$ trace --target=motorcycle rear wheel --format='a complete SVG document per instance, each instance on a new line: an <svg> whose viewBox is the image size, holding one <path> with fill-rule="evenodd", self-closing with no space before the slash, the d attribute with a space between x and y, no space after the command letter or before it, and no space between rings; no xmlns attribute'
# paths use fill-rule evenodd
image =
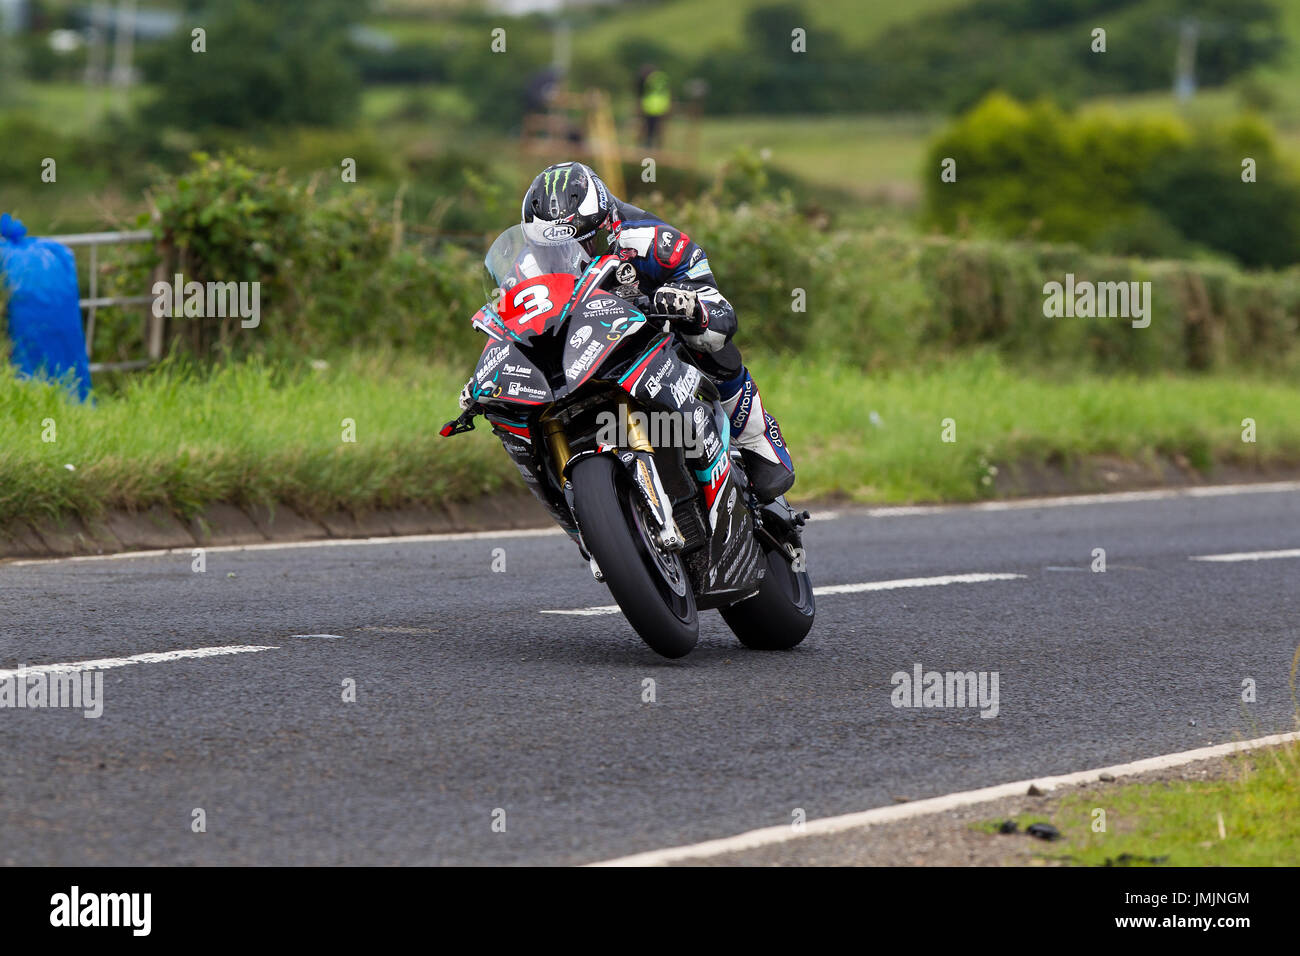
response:
<svg viewBox="0 0 1300 956"><path fill-rule="evenodd" d="M811 629L815 614L815 601L810 578L806 570L795 571L790 560L774 550L764 547L767 569L758 594L720 610L720 614L737 637L746 647L759 650L788 650L800 644Z"/></svg>
<svg viewBox="0 0 1300 956"><path fill-rule="evenodd" d="M572 476L574 507L584 543L597 562L611 592L632 627L649 647L666 658L679 658L690 652L698 641L698 614L689 578L679 555L659 550L653 539L654 523L636 489L616 460L604 454L583 459L574 466Z"/></svg>

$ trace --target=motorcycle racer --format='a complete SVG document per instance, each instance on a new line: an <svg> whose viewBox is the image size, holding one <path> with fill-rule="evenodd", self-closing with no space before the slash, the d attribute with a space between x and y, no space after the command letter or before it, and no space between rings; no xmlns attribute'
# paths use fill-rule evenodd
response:
<svg viewBox="0 0 1300 956"><path fill-rule="evenodd" d="M561 234L576 239L593 256L597 232L607 231L609 251L635 268L643 292L652 297L655 313L675 316L673 324L701 369L715 381L729 419L732 444L741 450L752 486L760 501L771 501L789 489L795 480L794 465L777 421L764 407L759 391L732 339L739 326L734 308L718 289L705 251L685 233L651 214L612 195L593 170L580 162L564 162L547 167L535 178L524 196L521 213L524 228L546 228L552 237Z"/></svg>

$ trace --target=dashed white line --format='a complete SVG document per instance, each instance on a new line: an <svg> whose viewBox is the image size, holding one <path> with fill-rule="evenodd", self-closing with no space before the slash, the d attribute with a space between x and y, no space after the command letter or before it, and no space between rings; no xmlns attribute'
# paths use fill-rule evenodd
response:
<svg viewBox="0 0 1300 956"><path fill-rule="evenodd" d="M1292 558L1300 558L1300 549L1287 549L1283 550L1229 553L1206 555L1191 556L1189 560L1211 562L1237 562Z"/></svg>
<svg viewBox="0 0 1300 956"><path fill-rule="evenodd" d="M685 860L706 858L778 844L812 836L821 836L919 817L1004 798L1025 795L1031 783L1044 791L1098 781L1104 774L1116 778L1170 768L1234 753L1300 740L1300 732L1277 734L1242 742L1217 745L1117 765L1044 778L1029 779L837 816L809 821L797 829L787 823L696 844L656 850L590 864L594 866L660 866Z"/></svg>
<svg viewBox="0 0 1300 956"><path fill-rule="evenodd" d="M26 666L13 669L0 670L0 681L40 674L53 674L75 672L86 670L102 670L139 664L168 662L180 660L205 658L226 655L258 652L279 649L275 646L243 645L229 645L191 649L146 653L124 657L96 659L87 661Z"/></svg>
<svg viewBox="0 0 1300 956"><path fill-rule="evenodd" d="M905 588L944 586L953 584L974 583L1023 579L1027 575L1016 573L966 573L930 577L897 579L862 583L824 586L814 588L814 595L852 593L891 590Z"/></svg>
<svg viewBox="0 0 1300 956"><path fill-rule="evenodd" d="M966 573L930 577L897 579L849 584L814 587L814 595L823 595L880 591L908 588L943 586L954 584L977 583L1022 579L1027 575L1016 573ZM621 613L617 605L557 610L544 610L540 613L580 616L595 616Z"/></svg>
<svg viewBox="0 0 1300 956"><path fill-rule="evenodd" d="M541 613L548 614L580 616L596 616L621 613L621 609L616 605L608 606L596 606L584 608L566 609L542 610Z"/></svg>

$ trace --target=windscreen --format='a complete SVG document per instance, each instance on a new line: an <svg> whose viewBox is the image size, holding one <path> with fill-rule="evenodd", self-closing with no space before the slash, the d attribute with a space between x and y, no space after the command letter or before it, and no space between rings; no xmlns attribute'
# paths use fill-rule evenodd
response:
<svg viewBox="0 0 1300 956"><path fill-rule="evenodd" d="M497 287L507 289L522 281L543 275L556 273L580 275L590 261L590 257L576 240L568 237L549 238L547 234L556 228L552 223L514 225L502 233L491 246L484 261L488 272Z"/></svg>

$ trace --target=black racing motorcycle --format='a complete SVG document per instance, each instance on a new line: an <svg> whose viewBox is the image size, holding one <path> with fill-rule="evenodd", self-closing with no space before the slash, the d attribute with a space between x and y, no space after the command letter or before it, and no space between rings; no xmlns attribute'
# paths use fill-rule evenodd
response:
<svg viewBox="0 0 1300 956"><path fill-rule="evenodd" d="M698 611L715 607L744 646L757 649L789 649L804 640L814 620L814 596L800 534L808 512L796 513L782 497L761 505L750 491L741 454L730 448L730 427L715 385L695 364L673 331L670 317L652 314L631 266L613 254L592 258L560 226L513 226L494 241L484 262L496 287L472 323L489 337L469 386L469 409L441 429L444 437L473 429L476 416L486 417L527 484L604 581L632 627L653 650L670 659L685 656L698 642Z"/></svg>

